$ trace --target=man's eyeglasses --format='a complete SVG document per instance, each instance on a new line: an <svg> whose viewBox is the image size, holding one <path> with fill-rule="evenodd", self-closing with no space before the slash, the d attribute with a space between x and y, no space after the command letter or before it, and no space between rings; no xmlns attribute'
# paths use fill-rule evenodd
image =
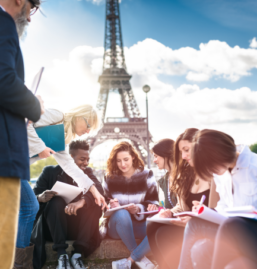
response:
<svg viewBox="0 0 257 269"><path fill-rule="evenodd" d="M87 126L87 129L90 129L91 127L87 120L86 120L87 119L83 117L83 118L85 121Z"/></svg>
<svg viewBox="0 0 257 269"><path fill-rule="evenodd" d="M32 1L34 0L27 0L31 3L32 7L30 11L30 16L34 15L39 8L40 7L36 6L34 2Z"/></svg>

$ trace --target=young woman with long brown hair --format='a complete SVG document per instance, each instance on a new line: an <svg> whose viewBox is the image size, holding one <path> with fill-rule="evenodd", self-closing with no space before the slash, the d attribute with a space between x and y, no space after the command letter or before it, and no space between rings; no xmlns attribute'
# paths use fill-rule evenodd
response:
<svg viewBox="0 0 257 269"><path fill-rule="evenodd" d="M121 209L112 214L108 223L108 235L114 239L121 239L131 253L130 258L112 262L112 269L127 268L131 268L131 264L135 261L140 268L146 268L153 269L154 266L145 256L150 250L149 244L146 235L146 219L145 215L138 215L138 213L147 211L148 204L153 204L158 205L158 194L156 181L152 171L144 168L144 163L135 148L129 143L124 141L117 144L112 150L109 158L107 162L107 174L104 183L104 190L106 197L111 198L110 203L111 208L121 205L135 204L124 209ZM144 240L137 247L136 238Z"/></svg>
<svg viewBox="0 0 257 269"><path fill-rule="evenodd" d="M193 143L191 155L195 170L198 175L208 181L211 175L213 175L220 197L220 199L215 210L222 214L227 207L252 206L257 208L257 155L250 151L249 147L244 145L236 146L233 138L229 135L219 131L205 129L197 133ZM257 221L248 218L234 217L227 220L219 226L213 223L195 218L190 220L186 228L185 232L183 245L179 269L204 268L220 269L221 268L238 268L251 269L256 268L257 262L256 251L257 253ZM204 238L214 245L212 247L208 256L211 257L213 252L213 258L196 259L199 261L191 263L190 254L194 254L200 253L206 248L204 243L196 248L192 247L199 238ZM193 210L196 211L199 207L199 202L195 202Z"/></svg>
<svg viewBox="0 0 257 269"><path fill-rule="evenodd" d="M178 202L176 206L171 209L162 210L159 215L160 217L167 218L171 218L174 213L192 210L192 201L197 200L203 195L206 195L205 205L210 206L209 196L210 192L210 184L196 175L192 166L192 161L190 157L190 153L193 139L198 130L198 129L192 128L188 129L177 138L174 148L174 161L171 178L170 179L171 191L176 192ZM171 223L175 225L166 225L153 223L149 223L147 227L147 234L150 246L151 249L158 264L161 269L176 268L178 267L181 248L183 239L184 228L190 218L184 217Z"/></svg>
<svg viewBox="0 0 257 269"><path fill-rule="evenodd" d="M161 140L154 145L152 149L152 152L154 156L154 162L158 167L161 170L165 169L166 173L161 179L159 179L158 183L164 194L164 204L165 208L173 208L177 203L176 195L172 192L170 192L170 176L172 172L174 160L174 154L173 154L175 142L171 139L166 138ZM154 205L149 205L148 211L149 210L150 211L158 209L158 207Z"/></svg>

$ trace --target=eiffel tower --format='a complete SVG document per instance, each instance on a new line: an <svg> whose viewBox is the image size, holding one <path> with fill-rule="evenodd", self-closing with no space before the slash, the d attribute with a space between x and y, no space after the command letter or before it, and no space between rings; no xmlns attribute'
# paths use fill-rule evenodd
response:
<svg viewBox="0 0 257 269"><path fill-rule="evenodd" d="M104 45L105 48L103 60L103 70L98 81L101 85L97 103L97 108L101 116L103 126L95 136L88 139L91 151L96 147L107 140L120 139L129 139L141 155L142 159L147 163L147 123L146 118L141 117L139 109L130 84L131 76L127 72L124 54L119 5L119 0L106 0L105 40ZM120 96L124 117L113 117L105 118L109 94L111 92L115 92L120 95ZM149 134L149 141L153 140L149 132Z"/></svg>

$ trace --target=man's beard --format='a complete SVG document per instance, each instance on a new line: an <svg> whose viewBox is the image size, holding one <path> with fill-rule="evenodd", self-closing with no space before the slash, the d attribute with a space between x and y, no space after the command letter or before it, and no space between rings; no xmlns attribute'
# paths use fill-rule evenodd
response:
<svg viewBox="0 0 257 269"><path fill-rule="evenodd" d="M19 38L22 38L25 32L26 27L28 24L27 18L26 15L26 9L28 2L26 2L21 11L17 16L15 20L16 27Z"/></svg>

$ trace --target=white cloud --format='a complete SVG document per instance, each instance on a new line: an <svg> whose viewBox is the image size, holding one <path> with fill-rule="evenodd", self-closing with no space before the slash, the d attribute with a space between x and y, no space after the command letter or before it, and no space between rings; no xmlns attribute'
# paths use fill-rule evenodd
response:
<svg viewBox="0 0 257 269"><path fill-rule="evenodd" d="M86 0L86 1L94 3L92 4L97 4L98 5L106 1L104 0ZM119 0L119 2L120 4L122 0ZM82 0L77 0L80 1Z"/></svg>
<svg viewBox="0 0 257 269"><path fill-rule="evenodd" d="M257 41L255 36L250 42L250 47L253 48L257 48Z"/></svg>
<svg viewBox="0 0 257 269"><path fill-rule="evenodd" d="M185 75L188 81L206 81L213 77L222 78L232 81L236 81L242 77L251 75L250 70L257 67L257 50L240 48L239 46L231 47L225 42L223 42L216 40L212 40L205 44L201 43L198 50L190 47L185 47L175 50L165 46L159 42L152 39L147 39L139 43L126 50L126 56L127 64L130 72L135 73L146 74L150 72L154 74L181 75Z"/></svg>
<svg viewBox="0 0 257 269"><path fill-rule="evenodd" d="M233 90L225 88L201 88L196 84L185 83L177 88L160 80L158 76L162 74L171 75L180 75L184 74L195 81L206 79L206 76L224 76L228 78L246 76L250 71L250 66L255 66L256 50L252 49L242 49L238 47L231 48L225 42L211 41L206 44L201 44L199 51L189 47L173 50L152 39L147 39L131 47L125 49L127 66L132 78L131 82L133 90L143 117L145 113L145 95L142 90L142 86L147 83L151 86L149 97L150 130L156 140L166 137L174 139L187 128L192 127L217 129L231 134L238 142L251 143L256 142L257 120L257 92L253 91L246 87ZM96 48L87 46L82 46L74 48L70 53L68 59L55 59L51 68L47 68L43 78L40 91L48 107L55 107L65 110L83 103L96 104L100 86L97 82L98 76L102 71L102 63L103 47ZM117 98L110 98L107 111L116 114L108 116L116 116L120 114L117 110ZM251 54L253 59L248 60Z"/></svg>
<svg viewBox="0 0 257 269"><path fill-rule="evenodd" d="M97 5L105 1L103 0L86 0L86 1L94 3L92 4L97 4Z"/></svg>

